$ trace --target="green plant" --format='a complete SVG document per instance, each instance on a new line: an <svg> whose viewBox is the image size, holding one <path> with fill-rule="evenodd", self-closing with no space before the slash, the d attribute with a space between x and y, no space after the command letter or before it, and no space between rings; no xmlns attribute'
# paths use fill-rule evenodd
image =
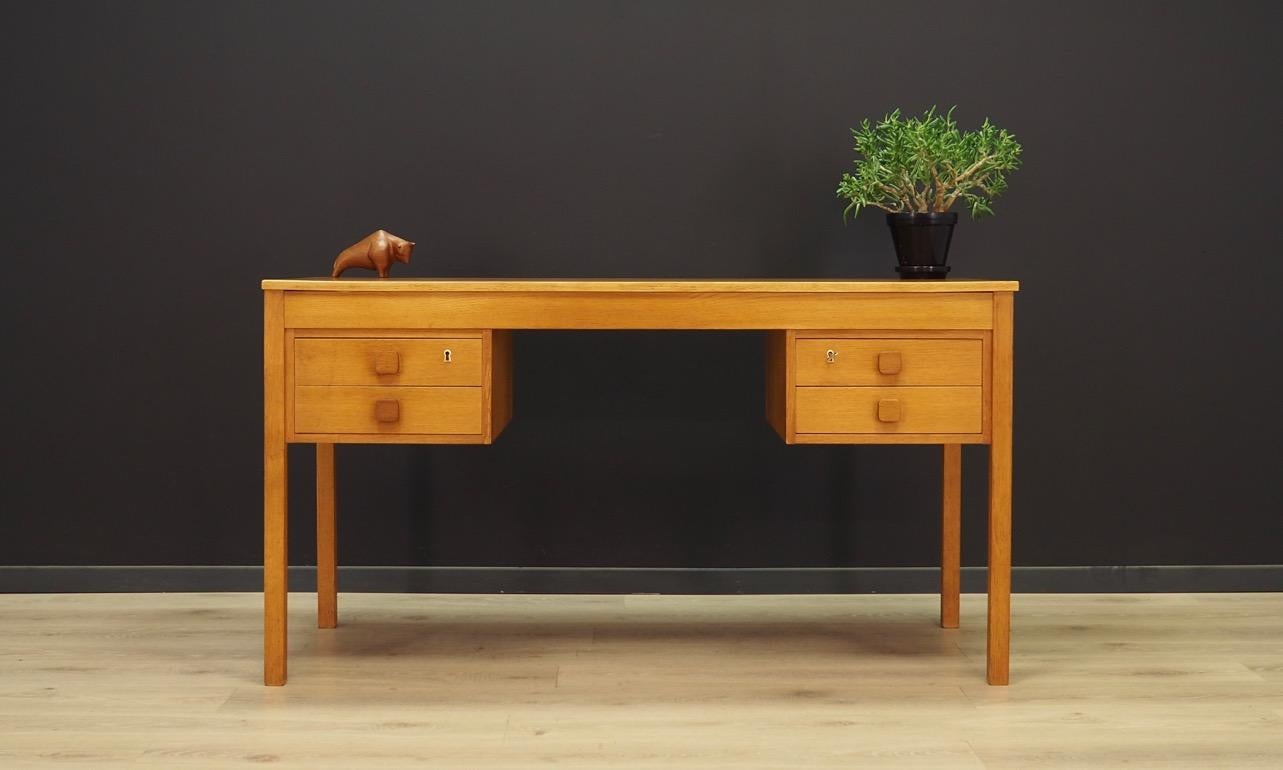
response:
<svg viewBox="0 0 1283 770"><path fill-rule="evenodd" d="M978 131L961 131L952 117L955 107L941 115L933 107L918 118L902 118L898 108L873 125L867 118L852 133L855 149L862 157L855 162L855 174L844 173L837 189L837 196L850 202L844 212L844 219L868 205L890 212L947 212L960 198L967 205L973 218L992 213L991 201L1007 188L1006 175L1019 167L1021 148L1012 134L991 124L987 117Z"/></svg>

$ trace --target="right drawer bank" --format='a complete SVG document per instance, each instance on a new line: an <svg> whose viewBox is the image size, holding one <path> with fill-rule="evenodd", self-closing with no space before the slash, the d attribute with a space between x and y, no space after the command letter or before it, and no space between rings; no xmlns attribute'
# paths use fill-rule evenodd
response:
<svg viewBox="0 0 1283 770"><path fill-rule="evenodd" d="M789 443L884 443L889 437L897 443L984 443L988 432L985 395L988 378L988 332L916 332L904 335L798 331L772 333L768 353L768 419Z"/></svg>

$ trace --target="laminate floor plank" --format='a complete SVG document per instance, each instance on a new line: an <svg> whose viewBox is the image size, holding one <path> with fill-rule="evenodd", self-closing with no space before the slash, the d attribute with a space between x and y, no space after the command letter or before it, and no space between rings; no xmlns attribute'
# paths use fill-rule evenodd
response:
<svg viewBox="0 0 1283 770"><path fill-rule="evenodd" d="M339 629L316 630L312 594L291 596L290 683L284 688L261 687L261 596L257 594L0 595L0 767L216 767L269 765L299 768L469 767L494 768L565 767L1230 768L1283 768L1283 594L1019 595L1013 597L1012 686L984 685L985 597L964 594L960 630L938 629L936 596L567 596L343 594Z"/></svg>

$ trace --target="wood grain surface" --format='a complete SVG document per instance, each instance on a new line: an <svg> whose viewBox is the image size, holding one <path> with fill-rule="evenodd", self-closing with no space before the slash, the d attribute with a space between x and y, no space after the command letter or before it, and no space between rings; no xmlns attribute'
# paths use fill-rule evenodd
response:
<svg viewBox="0 0 1283 770"><path fill-rule="evenodd" d="M498 290L458 291L285 291L284 324L289 329L330 329L330 336L341 336L348 330L380 328L406 330L441 328L514 329L575 329L748 330L841 328L855 330L988 330L993 322L992 292L966 292L956 287L953 292L863 292L687 291L647 292L630 289L606 291L520 291Z"/></svg>
<svg viewBox="0 0 1283 770"><path fill-rule="evenodd" d="M442 386L481 386L483 382L482 339L473 338L404 339L400 338L354 339L310 338L297 340L295 350L295 384L300 385L363 385Z"/></svg>
<svg viewBox="0 0 1283 770"><path fill-rule="evenodd" d="M261 285L264 290L285 290L353 292L560 292L703 293L711 292L830 293L930 293L1018 291L1018 281L952 279L941 281L907 281L899 279L826 280L796 279L543 279L343 278L301 278L297 279L264 279Z"/></svg>
<svg viewBox="0 0 1283 770"><path fill-rule="evenodd" d="M949 387L922 386L914 387L796 387L796 429L798 433L816 434L861 433L896 433L915 434L982 433L982 389L978 387ZM895 402L894 419L888 416L885 402Z"/></svg>
<svg viewBox="0 0 1283 770"><path fill-rule="evenodd" d="M296 409L295 413L296 429L301 434L347 433L352 434L376 434L380 432L403 434L484 434L482 387L297 386L295 390ZM379 403L393 403L397 406L385 416L378 413Z"/></svg>
<svg viewBox="0 0 1283 770"><path fill-rule="evenodd" d="M1283 753L1283 594L1015 596L1012 686L991 688L977 675L985 659L984 596L963 595L961 630L938 629L936 596L598 596L345 594L343 624L336 630L315 630L311 594L296 594L291 605L291 685L282 689L261 687L258 594L0 595L0 767L189 768L263 765L296 768L478 767L803 768L1277 768Z"/></svg>
<svg viewBox="0 0 1283 770"><path fill-rule="evenodd" d="M288 456L286 445L288 430L286 421L287 363L287 342L283 322L283 301L281 291L264 291L263 349L264 425L263 548L264 560L263 627L263 680L266 685L279 686L286 682L288 631L287 627L288 511Z"/></svg>
<svg viewBox="0 0 1283 770"><path fill-rule="evenodd" d="M879 339L809 338L796 341L797 384L808 386L864 386L868 385L899 386L935 385L940 386L978 386L982 385L983 347L981 339L948 339L928 338L906 339L883 338Z"/></svg>
<svg viewBox="0 0 1283 770"><path fill-rule="evenodd" d="M988 616L988 653L987 682L994 685L1006 685L1009 680L1010 608L1010 579L1012 554L1013 416L1013 354L1014 317L1013 294L996 292L993 296L994 316L992 343L990 396L991 414L991 436L989 469L988 552L987 586L989 607Z"/></svg>

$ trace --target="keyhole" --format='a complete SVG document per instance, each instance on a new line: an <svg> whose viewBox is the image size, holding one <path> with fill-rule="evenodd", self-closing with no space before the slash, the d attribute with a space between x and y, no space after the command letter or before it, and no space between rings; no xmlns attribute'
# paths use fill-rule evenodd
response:
<svg viewBox="0 0 1283 770"><path fill-rule="evenodd" d="M826 351L826 359L828 363L834 363L836 358L837 352L831 349Z"/></svg>
<svg viewBox="0 0 1283 770"><path fill-rule="evenodd" d="M445 363L450 363L452 360L452 352L449 348L443 350L443 359Z"/></svg>

